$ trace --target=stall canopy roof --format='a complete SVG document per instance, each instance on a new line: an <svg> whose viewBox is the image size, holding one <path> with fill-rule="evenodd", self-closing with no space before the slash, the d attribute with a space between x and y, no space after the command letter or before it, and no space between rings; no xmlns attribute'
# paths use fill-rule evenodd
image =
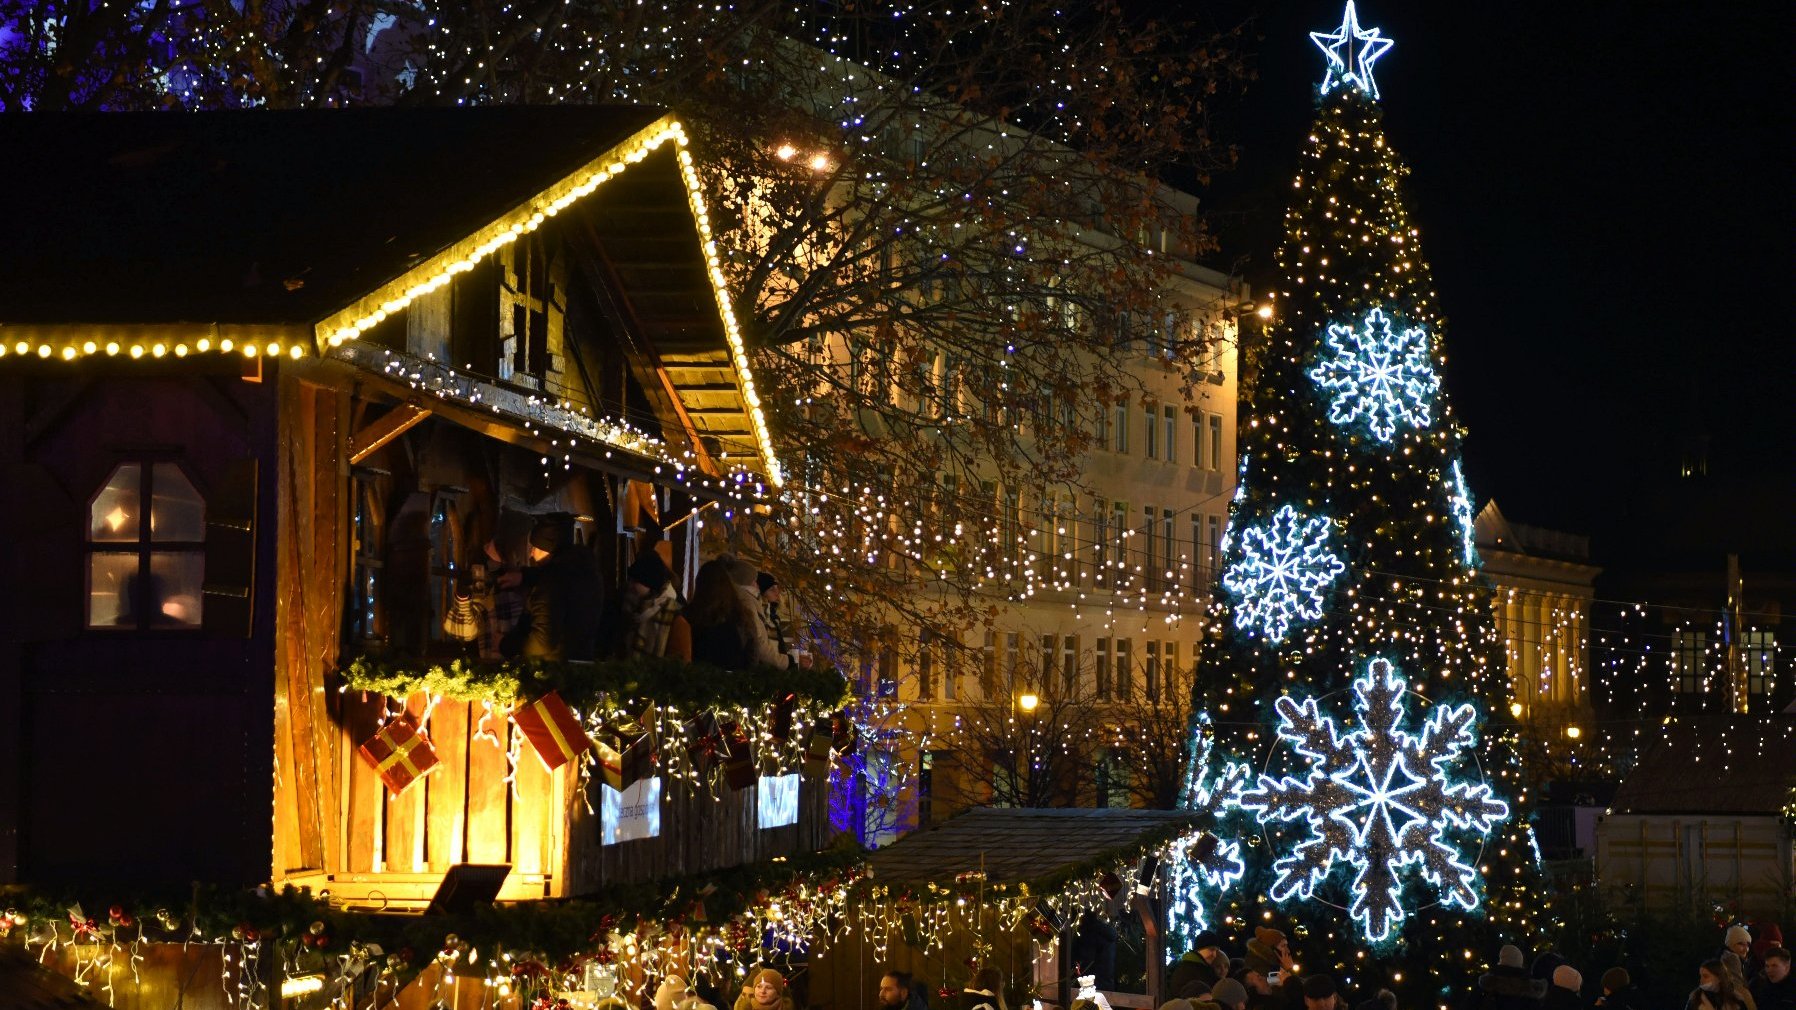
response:
<svg viewBox="0 0 1796 1010"><path fill-rule="evenodd" d="M1789 801L1796 782L1796 719L1789 716L1741 716L1715 715L1680 719L1665 727L1618 788L1610 809L1617 814L1780 814Z"/></svg>
<svg viewBox="0 0 1796 1010"><path fill-rule="evenodd" d="M657 120L663 110L630 106L364 110L247 110L185 114L164 112L18 115L0 119L0 140L12 155L0 161L0 187L14 196L6 227L0 230L0 323L312 323L498 217Z"/></svg>
<svg viewBox="0 0 1796 1010"><path fill-rule="evenodd" d="M1052 878L1067 868L1088 864L1110 853L1120 854L1180 827L1197 824L1197 815L1187 811L1147 810L1120 808L1094 809L1044 809L974 808L935 827L907 835L894 844L871 853L869 860L876 882L883 884L946 883L962 872L982 870L990 882L1032 884Z"/></svg>

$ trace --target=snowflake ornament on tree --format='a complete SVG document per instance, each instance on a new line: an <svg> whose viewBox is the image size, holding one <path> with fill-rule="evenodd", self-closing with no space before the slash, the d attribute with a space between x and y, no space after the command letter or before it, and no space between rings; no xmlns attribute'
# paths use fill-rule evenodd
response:
<svg viewBox="0 0 1796 1010"><path fill-rule="evenodd" d="M1248 767L1238 762L1213 763L1214 734L1207 715L1200 715L1194 725L1187 756L1182 808L1208 816L1211 830L1198 832L1177 844L1177 855L1167 872L1167 937L1181 942L1165 944L1170 958L1189 948L1196 936L1210 928L1205 892L1226 890L1243 876L1245 868L1238 841L1224 840L1214 832L1220 821L1233 807L1250 774Z"/></svg>
<svg viewBox="0 0 1796 1010"><path fill-rule="evenodd" d="M1359 727L1343 736L1313 697L1300 703L1285 695L1277 700L1278 736L1311 764L1303 779L1260 776L1256 786L1240 793L1239 807L1257 813L1260 823L1306 821L1310 834L1274 864L1273 900L1311 897L1339 862L1353 867L1350 914L1368 943L1387 942L1408 915L1402 904L1406 867L1419 864L1415 872L1444 905L1472 911L1479 906L1478 876L1451 837L1455 833L1475 836L1479 844L1510 811L1486 784L1449 779L1449 771L1475 743L1476 713L1472 705L1436 705L1415 736L1404 731L1406 683L1389 660L1373 659L1352 687Z"/></svg>
<svg viewBox="0 0 1796 1010"><path fill-rule="evenodd" d="M1365 314L1361 330L1345 324L1332 324L1326 329L1325 342L1330 354L1309 370L1309 377L1330 397L1329 420L1339 426L1363 424L1377 441L1389 444L1402 424L1421 430L1432 424L1432 404L1441 384L1430 354L1428 333L1420 326L1393 331L1391 321L1381 308L1373 308Z"/></svg>
<svg viewBox="0 0 1796 1010"><path fill-rule="evenodd" d="M1223 586L1236 600L1235 621L1244 632L1258 628L1274 643L1283 641L1295 621L1313 621L1323 614L1323 595L1346 566L1328 547L1331 526L1326 518L1306 517L1287 504L1277 510L1267 525L1250 527L1242 531L1242 554L1224 571Z"/></svg>

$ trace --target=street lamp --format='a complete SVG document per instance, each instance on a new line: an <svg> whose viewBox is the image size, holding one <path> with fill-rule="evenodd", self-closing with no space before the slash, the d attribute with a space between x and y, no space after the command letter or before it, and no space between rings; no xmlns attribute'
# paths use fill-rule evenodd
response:
<svg viewBox="0 0 1796 1010"><path fill-rule="evenodd" d="M1018 696L1018 706L1021 711L1026 714L1032 714L1037 708L1039 704L1039 698L1034 692L1025 692Z"/></svg>

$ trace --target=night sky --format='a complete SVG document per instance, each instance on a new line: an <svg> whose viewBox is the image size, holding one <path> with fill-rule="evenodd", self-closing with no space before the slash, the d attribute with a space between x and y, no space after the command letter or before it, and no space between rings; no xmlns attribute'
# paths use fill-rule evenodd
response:
<svg viewBox="0 0 1796 1010"><path fill-rule="evenodd" d="M1388 136L1412 169L1406 191L1446 314L1447 388L1467 429L1467 473L1479 502L1495 497L1511 520L1592 535L1599 562L1643 565L1672 551L1707 556L1724 549L1788 548L1796 523L1796 444L1786 390L1792 378L1793 182L1796 35L1788 2L1729 2L1707 5L1611 0L1491 4L1437 0L1362 0L1359 20L1396 41L1376 67ZM1251 19L1257 79L1239 99L1218 102L1219 133L1242 146L1241 167L1205 192L1225 246L1215 261L1265 288L1323 63L1307 32L1334 29L1342 18L1337 0L1206 5L1189 14L1220 23ZM1709 480L1677 482L1681 439L1708 437Z"/></svg>

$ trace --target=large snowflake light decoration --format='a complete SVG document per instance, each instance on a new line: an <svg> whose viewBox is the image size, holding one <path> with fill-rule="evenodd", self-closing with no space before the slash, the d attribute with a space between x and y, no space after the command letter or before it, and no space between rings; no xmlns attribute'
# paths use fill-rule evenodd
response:
<svg viewBox="0 0 1796 1010"><path fill-rule="evenodd" d="M1476 567L1478 560L1475 545L1475 520L1471 495L1463 474L1461 460L1454 458L1446 481L1450 506L1460 537L1464 562L1469 567Z"/></svg>
<svg viewBox="0 0 1796 1010"><path fill-rule="evenodd" d="M1287 696L1277 698L1278 736L1311 764L1305 778L1260 776L1257 785L1240 793L1239 807L1257 813L1261 823L1305 821L1310 835L1274 863L1273 899L1309 898L1339 863L1353 866L1350 914L1366 940L1376 945L1388 940L1408 915L1402 904L1405 868L1419 863L1418 877L1435 891L1441 904L1470 911L1478 907L1477 873L1449 836L1455 833L1475 835L1479 844L1510 811L1486 784L1450 780L1450 770L1475 743L1476 710L1470 705L1436 705L1415 736L1403 730L1405 682L1389 660L1373 659L1352 687L1359 726L1344 736L1312 697L1300 703Z"/></svg>
<svg viewBox="0 0 1796 1010"><path fill-rule="evenodd" d="M1325 331L1326 354L1307 374L1330 397L1329 421L1340 426L1363 424L1378 442L1391 443L1400 425L1425 430L1432 422L1432 403L1441 383L1434 369L1426 330L1416 326L1393 331L1391 321L1382 309L1374 307L1365 314L1360 328L1338 323L1329 325Z"/></svg>
<svg viewBox="0 0 1796 1010"><path fill-rule="evenodd" d="M1283 641L1294 622L1315 620L1322 615L1324 593L1346 566L1329 548L1330 524L1326 518L1304 516L1288 504L1279 508L1267 525L1247 527L1241 531L1242 552L1225 570L1222 583L1236 601L1235 622L1244 632L1259 628L1273 643Z"/></svg>
<svg viewBox="0 0 1796 1010"><path fill-rule="evenodd" d="M1171 956L1188 949L1197 935L1210 928L1205 892L1226 890L1246 872L1238 841L1224 840L1213 831L1222 817L1230 811L1251 773L1246 765L1233 761L1218 764L1213 760L1214 734L1207 715L1199 715L1187 745L1187 758L1182 805L1188 810L1209 816L1212 831L1198 831L1175 845L1178 855L1169 869L1166 906L1168 938L1178 941L1164 945Z"/></svg>

